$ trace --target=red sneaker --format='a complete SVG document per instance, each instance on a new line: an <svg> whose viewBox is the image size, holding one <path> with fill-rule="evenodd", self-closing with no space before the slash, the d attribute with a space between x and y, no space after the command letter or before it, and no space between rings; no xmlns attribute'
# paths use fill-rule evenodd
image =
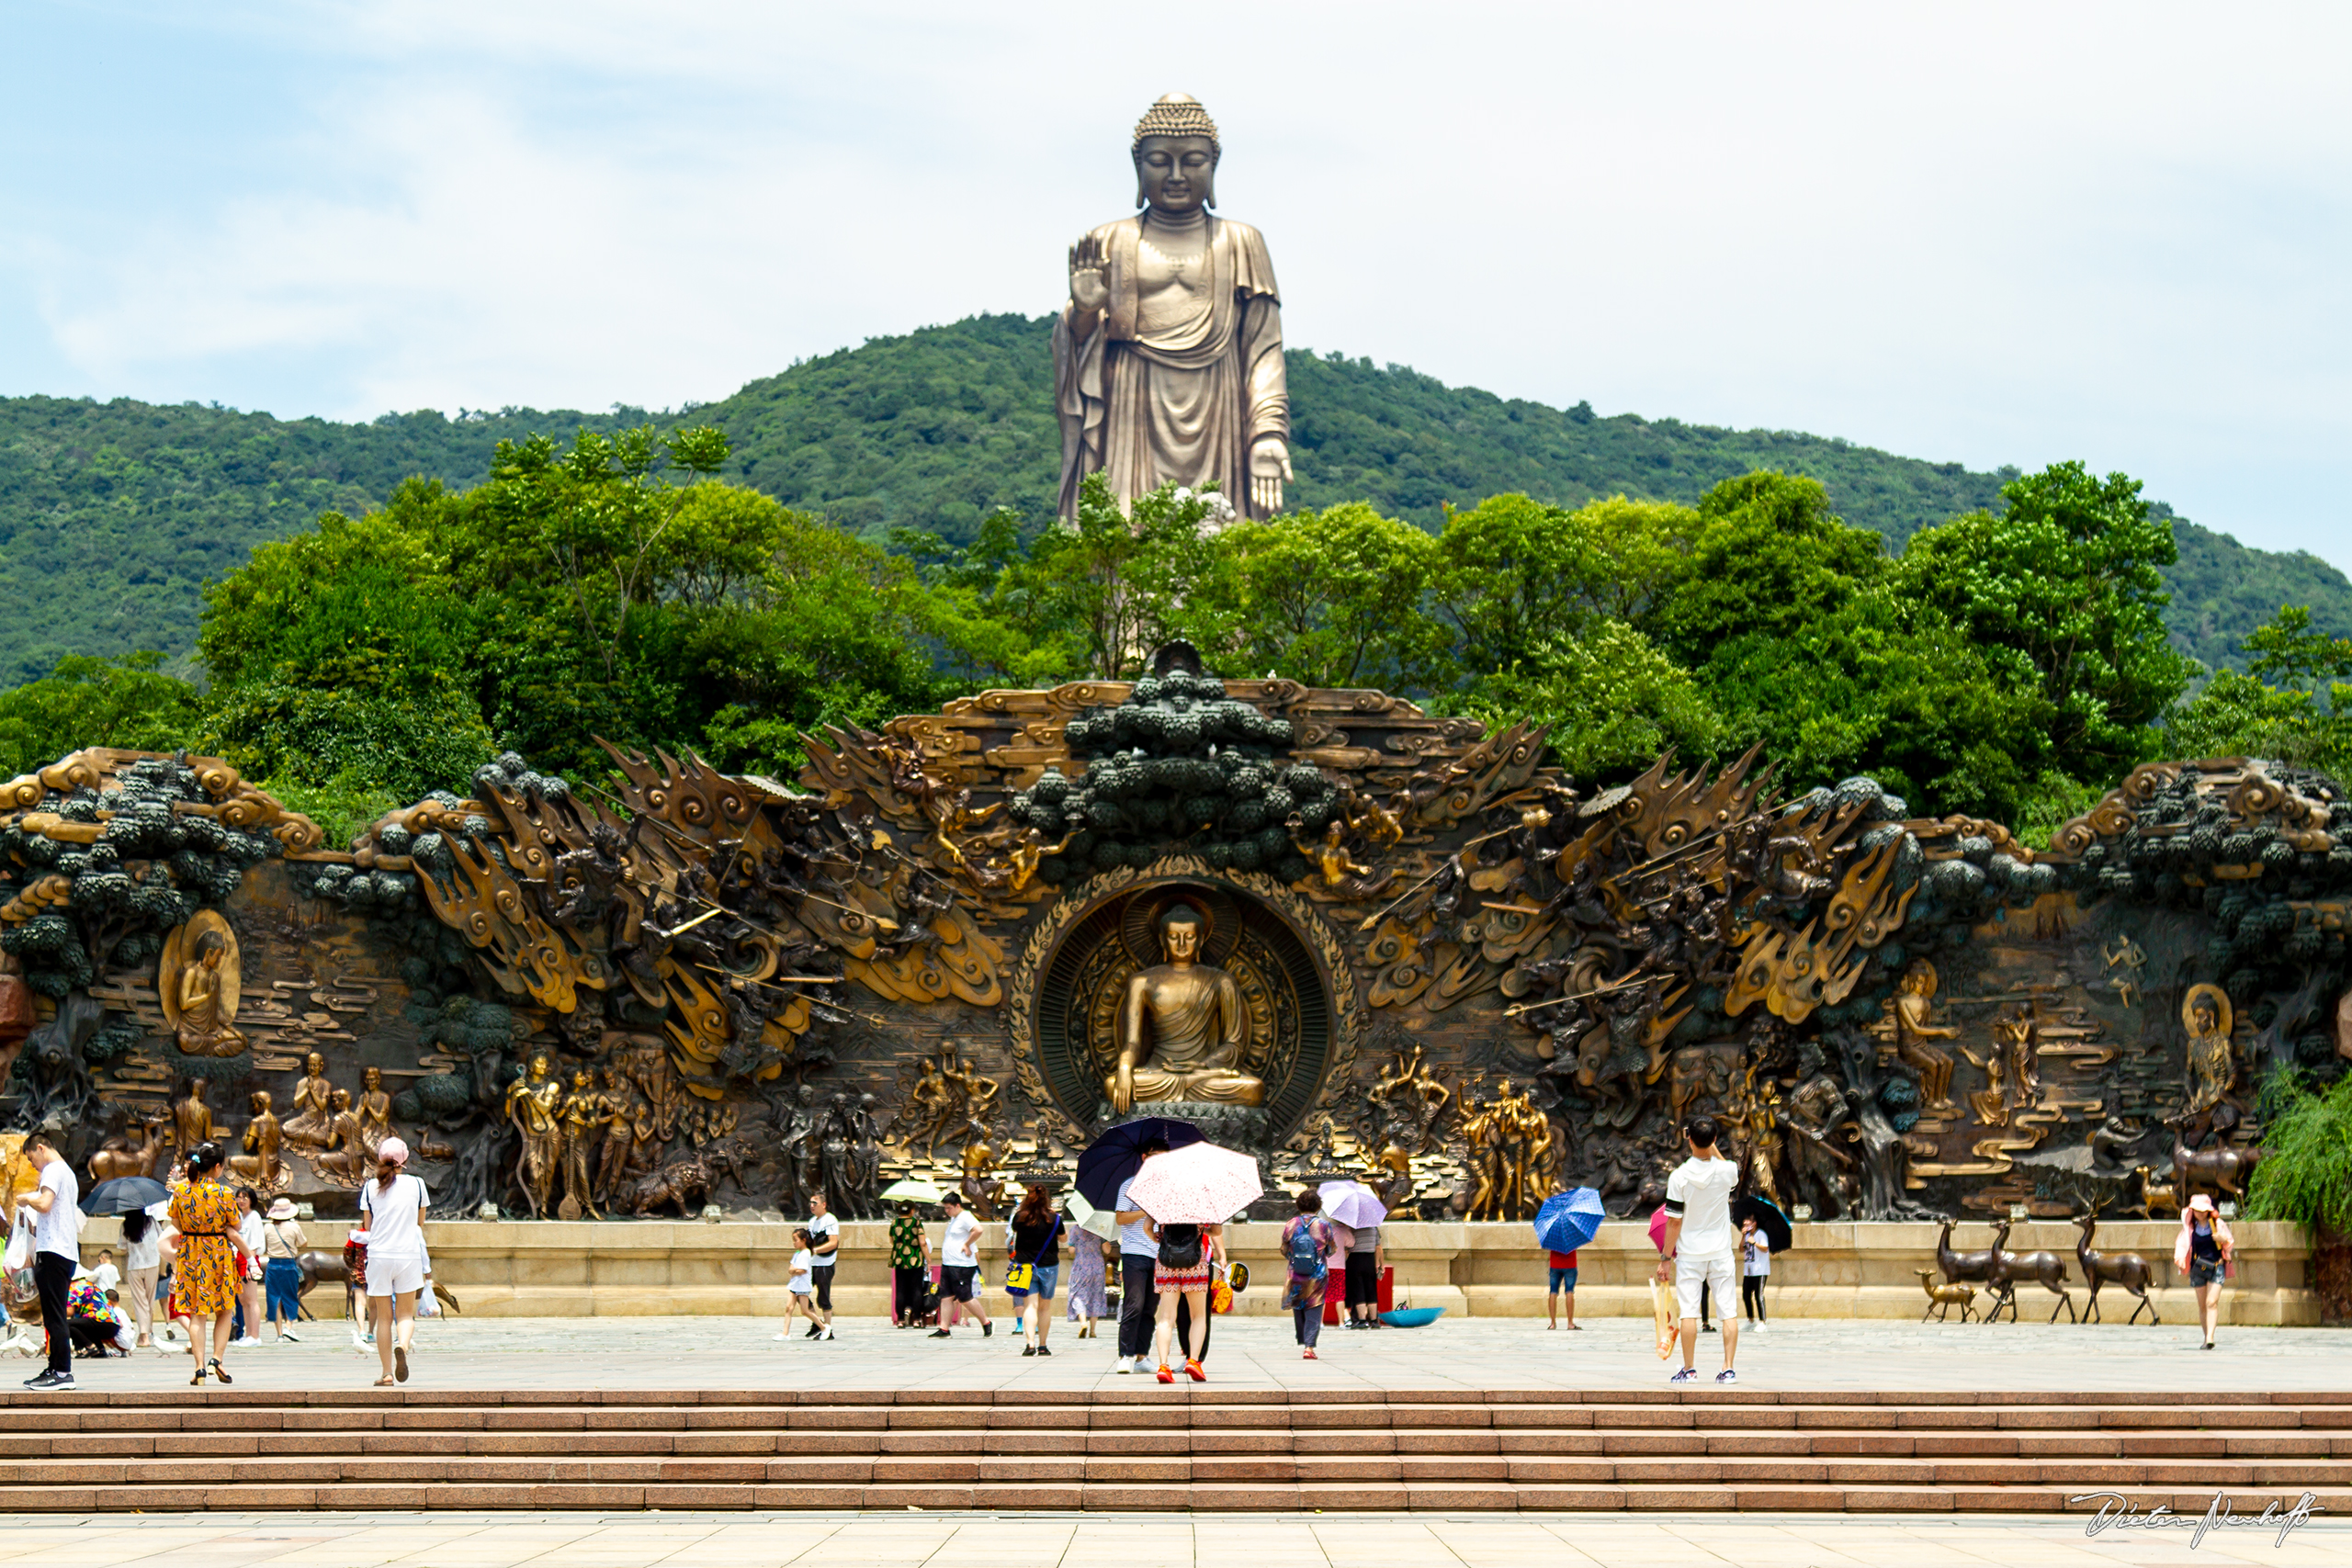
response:
<svg viewBox="0 0 2352 1568"><path fill-rule="evenodd" d="M1184 1364L1186 1373L1193 1381L1202 1382L1206 1382L1204 1370L1197 1359L1188 1359Z"/></svg>
<svg viewBox="0 0 2352 1568"><path fill-rule="evenodd" d="M1303 1351L1303 1359L1319 1359L1315 1348L1306 1347Z"/></svg>
<svg viewBox="0 0 2352 1568"><path fill-rule="evenodd" d="M1157 1369L1157 1378L1159 1382L1165 1384L1172 1383L1175 1380L1170 1367L1163 1363Z"/></svg>

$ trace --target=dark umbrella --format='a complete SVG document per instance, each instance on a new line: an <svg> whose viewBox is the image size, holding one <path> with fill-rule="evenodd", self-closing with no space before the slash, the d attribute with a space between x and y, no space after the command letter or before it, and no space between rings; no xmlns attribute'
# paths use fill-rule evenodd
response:
<svg viewBox="0 0 2352 1568"><path fill-rule="evenodd" d="M141 1210L170 1198L169 1189L162 1182L147 1177L130 1177L111 1179L98 1184L81 1201L80 1207L85 1213L94 1216L127 1213Z"/></svg>
<svg viewBox="0 0 2352 1568"><path fill-rule="evenodd" d="M1119 1186L1135 1174L1142 1163L1141 1146L1148 1141L1163 1141L1170 1149L1204 1141L1202 1133L1194 1124L1179 1119L1148 1116L1114 1126L1098 1137L1080 1156L1074 1180L1080 1196L1098 1209L1114 1209Z"/></svg>
<svg viewBox="0 0 2352 1568"><path fill-rule="evenodd" d="M1736 1200L1730 1213L1736 1226L1753 1217L1758 1232L1765 1236L1771 1253L1778 1255L1789 1249L1793 1239L1791 1223L1783 1212L1771 1201L1758 1195L1750 1194Z"/></svg>

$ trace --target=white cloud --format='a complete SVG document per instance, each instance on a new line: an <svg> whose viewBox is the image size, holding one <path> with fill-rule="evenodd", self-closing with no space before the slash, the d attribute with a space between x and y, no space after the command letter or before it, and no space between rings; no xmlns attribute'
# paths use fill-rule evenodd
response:
<svg viewBox="0 0 2352 1568"><path fill-rule="evenodd" d="M2352 328L2339 279L2352 210L2352 118L2340 108L2352 14L2336 7L1726 6L1671 7L1200 5L1171 12L1102 8L417 2L249 6L219 20L243 49L284 49L304 85L278 135L292 168L226 165L189 219L116 221L101 254L51 235L17 252L66 358L103 388L172 398L259 383L277 412L363 416L394 407L709 400L806 354L979 310L1050 309L1068 237L1125 207L1125 128L1161 90L1195 92L1224 128L1223 207L1268 231L1294 341L1370 355L1506 393L1719 423L1804 428L1979 466L2075 457L2134 472L2191 515L2268 545L2306 544L2349 565L2337 487L2314 459L2352 434Z"/></svg>

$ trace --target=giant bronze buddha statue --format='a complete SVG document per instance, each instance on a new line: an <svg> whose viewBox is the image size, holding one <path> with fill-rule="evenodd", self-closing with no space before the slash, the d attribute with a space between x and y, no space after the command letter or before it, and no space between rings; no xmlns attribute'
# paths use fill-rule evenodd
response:
<svg viewBox="0 0 2352 1568"><path fill-rule="evenodd" d="M1238 985L1225 970L1199 962L1205 930L1203 919L1192 906L1179 902L1160 915L1158 931L1166 962L1142 970L1130 979L1119 1017L1117 1068L1104 1083L1114 1113L1126 1116L1138 1102L1198 1101L1249 1106L1263 1105L1267 1090L1262 1080L1239 1070L1250 1031L1248 1013Z"/></svg>

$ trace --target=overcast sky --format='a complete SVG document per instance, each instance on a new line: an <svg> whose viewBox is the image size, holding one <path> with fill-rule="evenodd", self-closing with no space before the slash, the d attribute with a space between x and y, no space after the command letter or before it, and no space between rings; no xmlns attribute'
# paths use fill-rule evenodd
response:
<svg viewBox="0 0 2352 1568"><path fill-rule="evenodd" d="M1057 308L1068 242L1130 207L1130 127L1162 91L1200 96L1223 131L1220 208L1268 234L1292 344L1367 356L1511 396L1727 425L1801 429L1978 468L2080 457L2248 542L2352 562L2344 459L2352 452L2352 6L2317 5L1430 5L778 4L772 0L417 0L402 4L9 0L0 145L0 391L121 395L353 418L421 407L670 405L718 398L797 358L971 313Z"/></svg>

